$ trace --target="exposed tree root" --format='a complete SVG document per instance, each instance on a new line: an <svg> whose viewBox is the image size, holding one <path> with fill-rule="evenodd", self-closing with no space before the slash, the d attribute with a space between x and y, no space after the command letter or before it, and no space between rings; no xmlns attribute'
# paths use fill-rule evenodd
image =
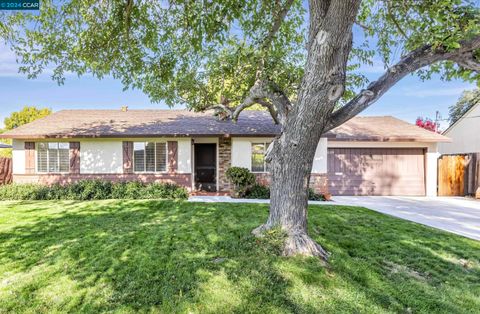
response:
<svg viewBox="0 0 480 314"><path fill-rule="evenodd" d="M287 256L294 256L298 255L307 256L315 256L320 258L326 265L327 260L328 262L329 253L322 247L312 239L310 238L306 232L302 231L287 231L287 236L285 240L284 247L282 255ZM263 224L253 230L251 233L257 237L263 237L265 232L273 227Z"/></svg>
<svg viewBox="0 0 480 314"><path fill-rule="evenodd" d="M258 227L252 230L252 233L254 236L259 238L264 236L264 232L272 228L270 227L269 227L264 224L263 224Z"/></svg>
<svg viewBox="0 0 480 314"><path fill-rule="evenodd" d="M287 239L286 237L283 253L284 256L293 256L297 255L310 256L316 256L320 258L326 263L330 254L318 244L314 240L309 237L307 233L301 231L297 232L287 233Z"/></svg>

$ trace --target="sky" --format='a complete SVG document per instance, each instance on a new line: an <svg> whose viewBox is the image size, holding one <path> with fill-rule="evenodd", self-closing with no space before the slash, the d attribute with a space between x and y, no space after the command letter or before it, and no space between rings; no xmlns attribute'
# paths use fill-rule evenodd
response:
<svg viewBox="0 0 480 314"><path fill-rule="evenodd" d="M24 106L48 107L55 111L63 109L120 109L121 106L126 105L131 109L167 109L166 105L151 102L141 91L135 90L123 91L122 83L112 78L107 78L99 80L90 76L84 76L79 78L75 75L67 76L65 84L59 87L56 82L52 81L47 72L36 79L27 79L24 74L19 74L15 56L8 47L0 43L0 127L2 127L4 118L14 111L18 111ZM460 81L442 82L437 75L428 81L423 82L415 76L408 76L388 91L384 96L360 115L391 115L414 124L417 117L426 117L434 119L437 109L444 119L448 119L448 107L455 103L465 89L474 89L474 85ZM370 80L374 80L384 72L383 66L378 64L360 69ZM444 129L448 126L448 122L443 121L440 127Z"/></svg>

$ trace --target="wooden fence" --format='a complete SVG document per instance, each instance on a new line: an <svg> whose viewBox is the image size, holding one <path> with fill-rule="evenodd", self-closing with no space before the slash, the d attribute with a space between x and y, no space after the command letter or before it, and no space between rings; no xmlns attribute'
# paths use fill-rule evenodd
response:
<svg viewBox="0 0 480 314"><path fill-rule="evenodd" d="M438 196L456 196L475 195L480 186L480 153L473 153L469 154L449 155L442 155L438 162Z"/></svg>
<svg viewBox="0 0 480 314"><path fill-rule="evenodd" d="M0 157L0 185L13 183L12 182L12 158Z"/></svg>

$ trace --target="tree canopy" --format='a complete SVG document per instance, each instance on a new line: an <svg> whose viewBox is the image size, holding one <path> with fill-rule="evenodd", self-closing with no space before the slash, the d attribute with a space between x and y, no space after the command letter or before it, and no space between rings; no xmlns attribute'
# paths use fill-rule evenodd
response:
<svg viewBox="0 0 480 314"><path fill-rule="evenodd" d="M51 114L51 110L47 108L38 108L34 106L24 106L22 110L16 112L12 112L9 116L4 119L4 129L0 129L0 133L10 130L33 121ZM6 149L0 149L0 157L12 157L12 151L11 147ZM12 141L8 139L4 139L3 142L10 145Z"/></svg>
<svg viewBox="0 0 480 314"><path fill-rule="evenodd" d="M168 105L183 104L198 110L218 104L234 107L245 101L258 78L266 78L294 104L302 78L309 45L313 39L308 30L313 18L309 13L314 5L327 5L330 1L310 1L309 5L302 1L287 0L269 1L254 0L196 1L145 1L123 0L98 1L84 0L56 1L46 0L41 3L41 14L19 13L1 13L1 35L13 47L21 63L20 71L33 78L47 68L53 68L52 78L62 84L66 73L73 72L82 75L88 73L100 78L110 75L122 81L124 87L141 89L154 101L164 100ZM440 73L443 79L461 78L468 81L479 81L479 56L479 49L466 49L462 55L450 57L444 55L469 45L480 35L480 13L474 1L447 0L423 1L412 0L392 1L363 0L356 17L353 42L348 65L347 88L343 96L343 104L369 83L361 71L361 66L367 66L380 57L386 68L392 69L400 58L415 50L430 47L430 52L444 53L438 62L429 62L427 68L419 65L412 69L423 78L429 78L432 73ZM267 105L264 97L256 97L256 104Z"/></svg>
<svg viewBox="0 0 480 314"><path fill-rule="evenodd" d="M475 105L480 104L480 89L476 89L469 91L464 91L461 96L455 104L449 107L449 118L450 124L453 124Z"/></svg>
<svg viewBox="0 0 480 314"><path fill-rule="evenodd" d="M34 106L24 106L21 110L16 112L12 112L8 118L7 116L4 120L5 130L10 130L44 117L52 113L51 109L47 108L38 108Z"/></svg>

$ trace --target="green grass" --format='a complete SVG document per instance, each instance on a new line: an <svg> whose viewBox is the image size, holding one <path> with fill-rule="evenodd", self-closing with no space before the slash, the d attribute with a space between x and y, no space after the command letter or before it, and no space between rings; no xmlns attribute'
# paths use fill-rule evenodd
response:
<svg viewBox="0 0 480 314"><path fill-rule="evenodd" d="M32 201L0 202L0 313L80 312L243 313L319 313L382 313L386 312L415 313L471 313L480 310L480 242L467 239L356 207L324 206L310 206L310 235L332 252L329 269L323 268L316 258L288 258L276 256L275 239L260 241L250 236L250 231L266 219L268 208L264 204L218 204L165 201L109 201L88 202L58 201Z"/></svg>

